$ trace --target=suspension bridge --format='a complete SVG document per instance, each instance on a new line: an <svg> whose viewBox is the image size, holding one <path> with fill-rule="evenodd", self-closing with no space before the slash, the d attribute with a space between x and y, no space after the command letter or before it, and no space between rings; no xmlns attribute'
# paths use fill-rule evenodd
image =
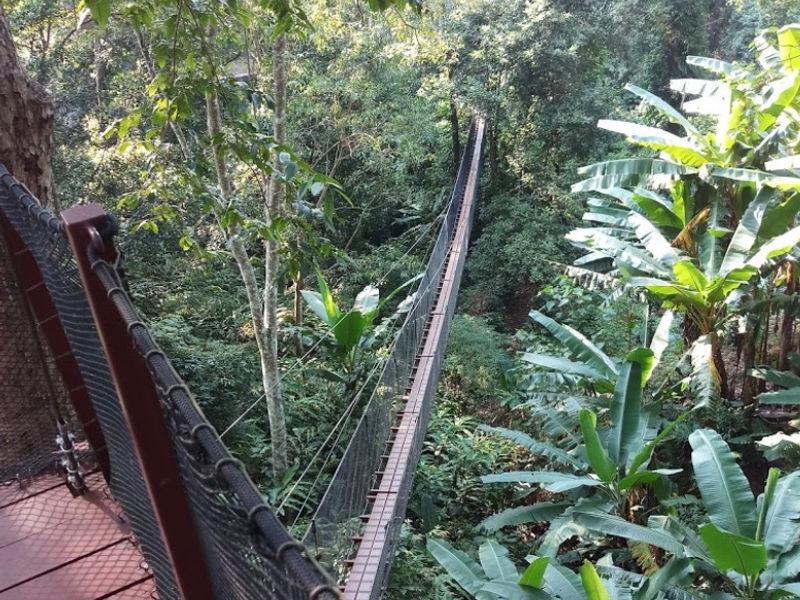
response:
<svg viewBox="0 0 800 600"><path fill-rule="evenodd" d="M377 382L303 539L292 537L205 417L133 305L114 240L115 222L97 205L79 205L54 216L0 165L0 408L0 600L88 599L287 600L378 600L386 586L428 424L467 251L480 180L485 122L478 116L472 122L453 191L410 310L396 334Z"/></svg>

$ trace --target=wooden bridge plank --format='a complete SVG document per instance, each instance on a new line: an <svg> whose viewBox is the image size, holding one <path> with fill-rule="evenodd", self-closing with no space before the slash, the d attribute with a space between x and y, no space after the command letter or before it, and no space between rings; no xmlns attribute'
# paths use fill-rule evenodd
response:
<svg viewBox="0 0 800 600"><path fill-rule="evenodd" d="M4 482L0 487L0 509L17 502L19 502L33 495L64 485L64 478L54 473L45 473L31 480L24 479L22 482L12 481Z"/></svg>
<svg viewBox="0 0 800 600"><path fill-rule="evenodd" d="M94 552L99 548L103 548L128 538L131 532L123 523L111 518L103 511L88 510L76 517L19 540L0 549L0 591L13 586ZM72 502L95 502L92 498L76 498Z"/></svg>
<svg viewBox="0 0 800 600"><path fill-rule="evenodd" d="M118 543L75 562L69 563L16 587L0 592L0 600L94 600L111 597L118 592L146 579L150 576L142 567L142 558L135 546L126 539Z"/></svg>
<svg viewBox="0 0 800 600"><path fill-rule="evenodd" d="M89 490L87 494L78 498L73 498L67 487L63 485L29 497L23 501L15 503L0 509L0 548L75 518L92 519L115 519L121 510L103 491L105 481L100 473L87 476L86 481Z"/></svg>
<svg viewBox="0 0 800 600"><path fill-rule="evenodd" d="M150 577L131 587L125 589L107 597L113 600L156 600L158 598L154 579Z"/></svg>
<svg viewBox="0 0 800 600"><path fill-rule="evenodd" d="M122 510L105 492L105 480L99 471L86 477L89 490L84 496L73 497L64 484L48 475L33 480L27 488L6 494L4 499L13 501L0 509L0 600L93 600L115 595L120 598L152 598L153 584L138 548L130 541L130 529L120 517Z"/></svg>
<svg viewBox="0 0 800 600"><path fill-rule="evenodd" d="M12 480L0 484L0 509L46 491L65 485L64 477L53 470L38 474L33 477L25 477L21 481ZM81 462L86 472L87 478L97 470L93 460L85 457ZM76 450L82 451L88 447L84 444L76 445Z"/></svg>

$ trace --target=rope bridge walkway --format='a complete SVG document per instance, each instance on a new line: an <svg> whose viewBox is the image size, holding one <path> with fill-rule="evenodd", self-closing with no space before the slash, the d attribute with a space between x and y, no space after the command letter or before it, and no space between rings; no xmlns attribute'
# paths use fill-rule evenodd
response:
<svg viewBox="0 0 800 600"><path fill-rule="evenodd" d="M473 121L451 199L407 318L397 333L379 380L302 542L291 537L236 459L230 454L138 314L130 298L114 241L114 221L98 205L77 206L54 216L0 165L0 416L0 600L135 598L243 600L258 599L294 600L379 599L385 587L423 443L467 251L474 210L478 196L485 124L480 116Z"/></svg>

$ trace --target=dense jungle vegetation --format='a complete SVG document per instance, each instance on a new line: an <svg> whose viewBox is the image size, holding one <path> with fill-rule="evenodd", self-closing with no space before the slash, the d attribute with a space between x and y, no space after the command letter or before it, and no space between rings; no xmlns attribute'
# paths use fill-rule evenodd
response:
<svg viewBox="0 0 800 600"><path fill-rule="evenodd" d="M346 422L329 453L329 433L388 347L416 275L422 270L453 182L470 117L481 112L488 121L481 200L437 399L386 598L398 599L773 598L800 596L800 345L797 333L800 299L800 24L797 0L143 0L8 0L3 9L25 70L47 90L55 109L52 152L54 206L98 201L119 217L125 264L134 298L210 419L288 526L302 533L335 467L355 418ZM347 336L336 325L344 314L350 319Z"/></svg>

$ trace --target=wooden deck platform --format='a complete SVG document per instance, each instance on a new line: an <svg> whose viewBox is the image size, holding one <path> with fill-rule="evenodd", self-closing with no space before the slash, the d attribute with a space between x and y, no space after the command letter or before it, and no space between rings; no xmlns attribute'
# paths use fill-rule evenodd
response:
<svg viewBox="0 0 800 600"><path fill-rule="evenodd" d="M88 493L79 497L73 497L59 476L46 474L33 479L23 487L14 481L0 485L0 600L48 600L157 599L154 581L138 548L134 543L120 506L111 498L103 476L97 471L86 478Z"/></svg>

